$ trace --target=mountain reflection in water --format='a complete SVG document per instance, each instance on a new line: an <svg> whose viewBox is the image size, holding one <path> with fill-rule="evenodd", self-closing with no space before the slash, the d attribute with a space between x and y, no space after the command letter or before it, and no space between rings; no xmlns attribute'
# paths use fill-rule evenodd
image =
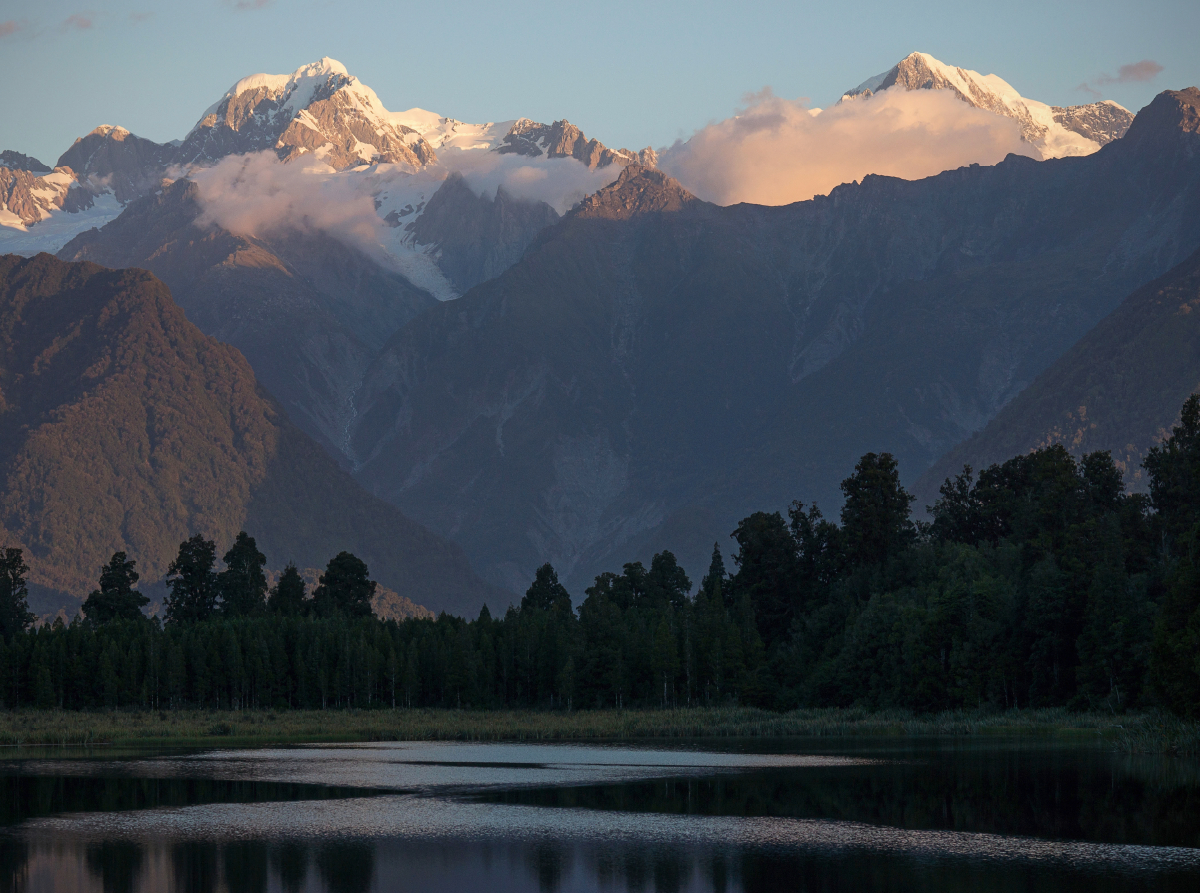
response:
<svg viewBox="0 0 1200 893"><path fill-rule="evenodd" d="M934 742L912 745L840 743L838 753L741 753L735 745L718 752L711 744L668 748L415 744L244 751L106 759L40 759L0 763L0 891L381 891L386 890L611 891L931 890L1107 891L1200 889L1200 773L1194 760L1124 757L1093 748L1031 747L1013 742L966 748Z"/></svg>

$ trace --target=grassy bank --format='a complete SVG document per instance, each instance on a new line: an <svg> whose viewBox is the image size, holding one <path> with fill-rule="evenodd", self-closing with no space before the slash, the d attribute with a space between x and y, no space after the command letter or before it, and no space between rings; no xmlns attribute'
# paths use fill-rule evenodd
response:
<svg viewBox="0 0 1200 893"><path fill-rule="evenodd" d="M1135 752L1200 753L1200 724L1153 714L1117 716L1056 710L1033 710L999 713L950 712L919 716L900 711L869 712L855 709L819 709L775 713L748 708L697 708L672 710L578 711L573 712L529 711L379 710L365 711L209 711L205 710L76 712L27 710L0 712L0 745L207 745L214 746L403 740L560 741L721 737L766 738L864 736L931 736L1033 735L1105 740L1120 749Z"/></svg>

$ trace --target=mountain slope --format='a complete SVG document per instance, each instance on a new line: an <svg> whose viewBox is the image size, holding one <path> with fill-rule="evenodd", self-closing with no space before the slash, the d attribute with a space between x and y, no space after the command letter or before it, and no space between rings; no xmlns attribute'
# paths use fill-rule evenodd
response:
<svg viewBox="0 0 1200 893"><path fill-rule="evenodd" d="M318 567L343 548L361 555L383 586L435 609L475 611L490 592L472 573L460 550L361 490L263 394L242 356L189 324L163 284L143 270L107 270L92 264L68 264L42 254L32 259L4 256L0 265L0 540L27 549L35 585L81 599L94 584L97 570L116 549L129 552L147 584L162 577L181 539L198 531L226 545L242 527L254 534L273 568L293 559L302 567Z"/></svg>
<svg viewBox="0 0 1200 893"><path fill-rule="evenodd" d="M75 238L58 255L65 260L95 262L112 268L143 267L165 281L189 319L206 333L238 348L249 360L259 380L282 403L294 421L336 453L343 450L344 433L354 412L353 395L370 360L388 337L435 300L374 260L322 233L289 231L268 239L240 236L203 222L196 183L179 179L157 194L136 201L116 221Z"/></svg>
<svg viewBox="0 0 1200 893"><path fill-rule="evenodd" d="M843 99L852 99L895 88L905 90L947 90L967 104L1013 118L1020 124L1023 137L1037 148L1047 158L1089 154L1125 134L1133 119L1133 114L1114 102L1106 101L1071 107L1056 107L1022 97L1010 84L998 77L948 65L925 53L912 53L888 71L869 79L844 95Z"/></svg>
<svg viewBox="0 0 1200 893"><path fill-rule="evenodd" d="M1062 442L1075 455L1109 449L1131 488L1145 490L1146 482L1140 464L1152 446L1169 434L1185 399L1200 388L1200 254L1199 250L1164 275L1134 292L998 413L984 429L946 454L917 482L916 493L931 505L942 481L969 463L976 470L1036 448Z"/></svg>
<svg viewBox="0 0 1200 893"><path fill-rule="evenodd" d="M488 578L516 589L538 563L550 559L576 589L597 571L666 546L695 570L745 513L800 497L833 509L841 502L837 484L868 449L893 451L910 481L950 447L979 428L1134 288L1168 269L1200 245L1200 140L1194 116L1200 90L1161 94L1120 139L1091 156L1038 162L1014 156L992 169L972 166L914 183L875 176L795 206L721 208L696 200L663 174L634 167L546 232L501 276L423 314L396 334L365 377L351 434L359 481L459 543Z"/></svg>

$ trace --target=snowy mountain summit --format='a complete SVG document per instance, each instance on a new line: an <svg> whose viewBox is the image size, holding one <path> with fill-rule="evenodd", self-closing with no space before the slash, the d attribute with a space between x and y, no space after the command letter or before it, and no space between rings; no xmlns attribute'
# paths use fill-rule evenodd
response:
<svg viewBox="0 0 1200 893"><path fill-rule="evenodd" d="M212 163L227 155L274 149L284 161L311 152L336 170L374 163L405 163L418 167L436 161L435 151L414 128L394 122L374 91L350 74L340 62L327 57L284 75L257 74L241 79L213 105L209 107L178 148L174 160L178 164Z"/></svg>
<svg viewBox="0 0 1200 893"><path fill-rule="evenodd" d="M1048 158L1091 154L1104 145L1123 136L1135 116L1114 101L1103 101L1079 106L1057 107L1023 97L1009 84L995 74L983 75L974 71L948 65L925 53L913 53L887 71L869 79L844 95L842 101L865 97L896 87L906 90L948 90L970 105L1012 118L1019 123L1023 137Z"/></svg>

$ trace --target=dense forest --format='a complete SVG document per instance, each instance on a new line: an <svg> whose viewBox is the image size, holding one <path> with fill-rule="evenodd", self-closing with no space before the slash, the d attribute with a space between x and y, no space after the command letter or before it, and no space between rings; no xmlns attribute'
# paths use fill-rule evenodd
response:
<svg viewBox="0 0 1200 893"><path fill-rule="evenodd" d="M1151 705L1200 716L1200 395L1185 402L1180 423L1143 461L1149 494L1126 493L1121 472L1106 451L1075 458L1057 444L973 473L969 468L943 484L929 522L917 521L890 454L865 454L841 487L845 497L838 524L799 502L786 512L756 512L738 524L729 568L718 545L696 589L670 551L597 577L577 609L550 564L542 566L521 602L496 618L485 607L473 621L451 616L383 622L371 615L372 582L364 562L345 552L332 559L311 593L293 566L268 588L264 556L242 532L217 566L215 544L198 535L182 543L169 571L161 619L144 616L135 562L118 552L104 568L78 619L34 627L25 599L25 565L20 550L6 548L0 569L0 703L71 709L105 707L530 707L573 708L740 703L778 708L851 704L927 711L959 707L1002 709L1056 705L1117 711Z"/></svg>

